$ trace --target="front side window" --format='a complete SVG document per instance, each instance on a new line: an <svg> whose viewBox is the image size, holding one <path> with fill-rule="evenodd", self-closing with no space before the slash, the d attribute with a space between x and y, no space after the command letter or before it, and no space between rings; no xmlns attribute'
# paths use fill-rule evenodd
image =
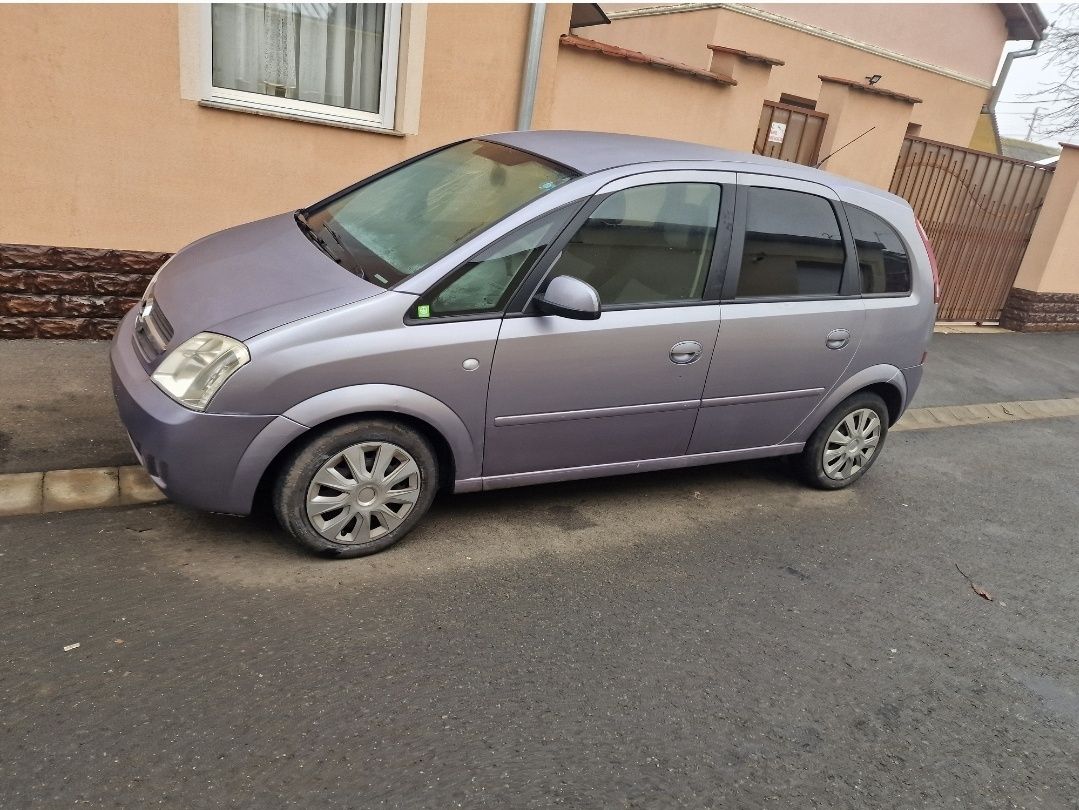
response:
<svg viewBox="0 0 1079 810"><path fill-rule="evenodd" d="M352 271L381 286L389 286L423 268L515 210L576 177L570 171L535 156L499 144L474 140L448 147L388 173L328 203L307 210L305 225L328 254Z"/></svg>
<svg viewBox="0 0 1079 810"><path fill-rule="evenodd" d="M518 283L562 230L570 216L579 204L554 211L524 226L478 254L448 280L440 284L421 298L413 312L413 317L421 319L502 312Z"/></svg>
<svg viewBox="0 0 1079 810"><path fill-rule="evenodd" d="M668 183L635 187L612 193L599 205L566 246L547 277L569 275L585 281L596 289L604 306L692 301L702 297L715 240L722 189L719 185L703 183Z"/></svg>
<svg viewBox="0 0 1079 810"><path fill-rule="evenodd" d="M287 3L213 3L210 8L211 60L211 96L265 108L391 127L396 66L392 59L399 36L399 8L396 4L334 3L291 4Z"/></svg>
<svg viewBox="0 0 1079 810"><path fill-rule="evenodd" d="M777 297L798 297L839 294L844 268L845 254L840 227L831 205L826 199L810 194L774 188L749 187L747 218L741 267L736 298Z"/></svg>
<svg viewBox="0 0 1079 810"><path fill-rule="evenodd" d="M911 292L911 264L905 245L895 230L877 215L853 205L846 205L847 216L857 248L862 294L898 294Z"/></svg>

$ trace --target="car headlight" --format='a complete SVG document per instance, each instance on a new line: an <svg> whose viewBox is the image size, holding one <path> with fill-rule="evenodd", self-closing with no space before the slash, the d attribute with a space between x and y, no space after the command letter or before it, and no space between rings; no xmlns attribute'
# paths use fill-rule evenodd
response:
<svg viewBox="0 0 1079 810"><path fill-rule="evenodd" d="M168 354L152 375L153 382L174 400L191 409L204 411L211 399L230 376L250 360L249 350L242 342L220 334L203 332L185 341Z"/></svg>

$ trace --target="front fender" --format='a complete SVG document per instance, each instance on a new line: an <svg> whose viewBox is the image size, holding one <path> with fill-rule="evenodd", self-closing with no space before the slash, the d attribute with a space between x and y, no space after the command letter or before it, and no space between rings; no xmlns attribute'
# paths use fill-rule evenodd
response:
<svg viewBox="0 0 1079 810"><path fill-rule="evenodd" d="M425 393L402 386L383 384L363 384L340 388L319 394L288 409L282 416L307 428L312 428L335 418L373 412L397 413L415 418L431 426L445 439L451 451L457 480L479 478L481 463L481 442L475 440L460 417L444 403Z"/></svg>
<svg viewBox="0 0 1079 810"><path fill-rule="evenodd" d="M898 367L886 364L880 364L864 369L845 380L832 389L788 437L784 438L783 443L805 442L827 414L841 402L858 391L871 385L882 383L891 385L899 392L901 400L900 415L906 409L908 401L906 379Z"/></svg>

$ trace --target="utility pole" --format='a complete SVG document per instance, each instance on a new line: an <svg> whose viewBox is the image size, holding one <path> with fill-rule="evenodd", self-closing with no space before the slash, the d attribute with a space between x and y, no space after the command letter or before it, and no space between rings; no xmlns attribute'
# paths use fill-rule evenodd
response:
<svg viewBox="0 0 1079 810"><path fill-rule="evenodd" d="M1026 138L1027 142L1031 140L1040 112L1040 107L1036 107L1033 112L1032 115Z"/></svg>

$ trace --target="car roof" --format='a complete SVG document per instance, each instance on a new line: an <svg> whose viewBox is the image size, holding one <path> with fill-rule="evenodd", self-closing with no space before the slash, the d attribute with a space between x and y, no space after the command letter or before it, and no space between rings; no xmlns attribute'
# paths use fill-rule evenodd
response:
<svg viewBox="0 0 1079 810"><path fill-rule="evenodd" d="M509 132L483 136L482 140L504 144L550 160L586 175L610 169L642 164L696 161L708 162L718 169L753 172L800 179L823 184L832 188L847 187L896 200L900 199L887 191L811 167L757 155L705 145L674 140L615 133L561 130L534 130Z"/></svg>

